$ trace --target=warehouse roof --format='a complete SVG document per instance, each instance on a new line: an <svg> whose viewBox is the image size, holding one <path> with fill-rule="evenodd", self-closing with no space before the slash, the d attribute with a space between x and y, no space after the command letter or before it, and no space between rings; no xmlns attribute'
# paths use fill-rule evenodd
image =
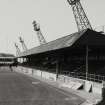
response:
<svg viewBox="0 0 105 105"><path fill-rule="evenodd" d="M102 34L98 32L88 29L84 30L80 32L77 32L67 36L63 37L47 43L39 46L37 47L35 47L26 51L22 52L20 55L20 57L24 56L28 56L29 55L42 53L50 51L52 51L68 47L71 47L76 41L79 45L80 43L83 44L94 44L92 45L97 44L99 45L100 43L101 45L105 43L105 35ZM77 40L79 39L80 41ZM81 37L82 36L84 37Z"/></svg>

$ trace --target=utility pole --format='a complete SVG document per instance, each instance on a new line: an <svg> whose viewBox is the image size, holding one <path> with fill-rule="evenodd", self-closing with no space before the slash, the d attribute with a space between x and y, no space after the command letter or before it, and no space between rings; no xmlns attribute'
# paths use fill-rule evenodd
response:
<svg viewBox="0 0 105 105"><path fill-rule="evenodd" d="M36 21L33 21L34 31L36 31L38 39L40 43L40 45L45 44L46 44L46 41L43 35L42 34L39 24L38 25Z"/></svg>

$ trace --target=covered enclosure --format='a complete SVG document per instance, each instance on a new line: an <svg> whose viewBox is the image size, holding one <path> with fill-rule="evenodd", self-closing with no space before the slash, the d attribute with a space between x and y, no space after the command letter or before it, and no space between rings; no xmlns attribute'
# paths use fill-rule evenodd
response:
<svg viewBox="0 0 105 105"><path fill-rule="evenodd" d="M80 73L85 73L85 74L89 73L93 73L103 75L105 76L105 35L101 33L88 29L78 32L72 34L58 39L47 43L33 48L21 53L19 58L23 58L23 63L20 63L25 66L34 67L34 68L50 72L56 72L57 74L67 72L65 71Z"/></svg>

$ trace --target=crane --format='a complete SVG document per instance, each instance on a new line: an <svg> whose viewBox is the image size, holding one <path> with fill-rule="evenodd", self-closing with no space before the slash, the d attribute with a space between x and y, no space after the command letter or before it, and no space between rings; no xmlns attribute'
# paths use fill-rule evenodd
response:
<svg viewBox="0 0 105 105"><path fill-rule="evenodd" d="M17 44L15 42L14 44L16 48L16 56L19 56L21 52Z"/></svg>
<svg viewBox="0 0 105 105"><path fill-rule="evenodd" d="M25 45L24 41L20 36L19 38L20 42L22 45L23 51L26 51L27 50L27 46Z"/></svg>
<svg viewBox="0 0 105 105"><path fill-rule="evenodd" d="M92 29L92 27L86 15L86 13L85 13L83 8L80 2L80 0L67 0L69 4L70 5L71 5L75 19L77 25L78 31L81 31L88 28L91 29Z"/></svg>
<svg viewBox="0 0 105 105"><path fill-rule="evenodd" d="M34 27L34 31L38 32L37 33L37 36L40 43L40 45L47 43L46 42L46 41L43 35L42 36L42 32L41 32L39 24L38 25L36 21L32 21L34 22L32 23Z"/></svg>

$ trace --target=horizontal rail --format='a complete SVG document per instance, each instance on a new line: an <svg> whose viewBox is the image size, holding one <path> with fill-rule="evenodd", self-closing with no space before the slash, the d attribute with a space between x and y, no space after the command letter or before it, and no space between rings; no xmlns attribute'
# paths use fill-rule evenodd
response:
<svg viewBox="0 0 105 105"><path fill-rule="evenodd" d="M87 80L97 82L101 82L101 84L104 80L105 82L105 76L98 75L94 74L89 74L88 72L87 77L86 79L86 74L87 73L79 72L74 72L66 71L62 71L64 72L59 73L64 75L67 76L77 78L86 80L87 78Z"/></svg>

